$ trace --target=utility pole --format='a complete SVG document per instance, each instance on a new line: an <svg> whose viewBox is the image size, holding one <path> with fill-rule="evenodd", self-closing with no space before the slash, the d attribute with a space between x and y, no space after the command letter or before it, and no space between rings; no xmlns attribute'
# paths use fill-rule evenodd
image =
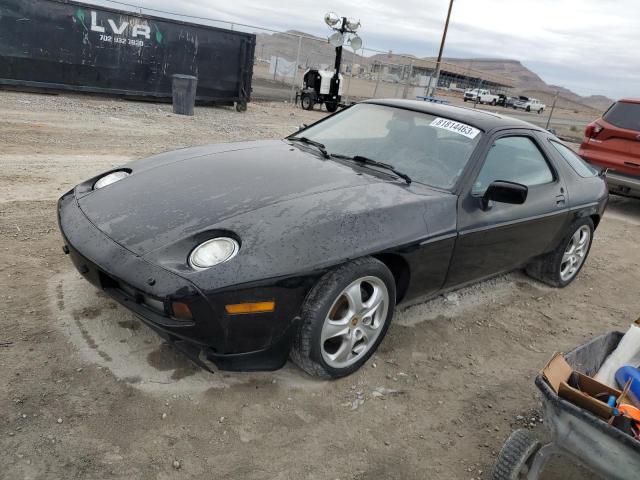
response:
<svg viewBox="0 0 640 480"><path fill-rule="evenodd" d="M545 129L548 130L550 125L551 120L556 104L557 99L559 94L559 91L556 91L554 98L549 116L547 120Z"/></svg>
<svg viewBox="0 0 640 480"><path fill-rule="evenodd" d="M448 29L453 4L454 0L450 0L447 16L443 33L440 46L438 57L437 57L435 73L430 77L429 84L427 89L427 93L429 96L432 95L432 89L431 87L433 75L436 79L436 83L433 89L434 91L437 86L440 72L442 57Z"/></svg>

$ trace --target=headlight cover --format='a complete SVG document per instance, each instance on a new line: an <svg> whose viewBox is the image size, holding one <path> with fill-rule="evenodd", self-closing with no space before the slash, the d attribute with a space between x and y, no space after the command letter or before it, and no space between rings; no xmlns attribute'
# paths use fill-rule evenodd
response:
<svg viewBox="0 0 640 480"><path fill-rule="evenodd" d="M191 267L198 270L206 269L230 260L238 253L240 247L237 241L228 237L219 237L204 242L195 248L189 256L188 262Z"/></svg>
<svg viewBox="0 0 640 480"><path fill-rule="evenodd" d="M103 188L125 178L131 174L127 171L123 170L119 170L108 174L102 177L96 181L93 188L96 190Z"/></svg>

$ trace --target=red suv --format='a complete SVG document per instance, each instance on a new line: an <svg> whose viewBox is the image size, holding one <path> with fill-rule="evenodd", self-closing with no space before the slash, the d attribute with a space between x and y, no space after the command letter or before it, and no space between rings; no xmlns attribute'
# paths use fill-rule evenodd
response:
<svg viewBox="0 0 640 480"><path fill-rule="evenodd" d="M609 169L606 176L610 192L612 193L640 198L640 99L622 99L613 104L603 115L600 119L588 125L585 130L585 137L579 149L579 155L585 160L593 165Z"/></svg>

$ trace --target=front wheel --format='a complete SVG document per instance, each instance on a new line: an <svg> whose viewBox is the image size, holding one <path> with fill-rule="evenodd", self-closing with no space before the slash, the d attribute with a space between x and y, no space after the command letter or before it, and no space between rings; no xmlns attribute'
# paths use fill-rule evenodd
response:
<svg viewBox="0 0 640 480"><path fill-rule="evenodd" d="M543 113L543 109L542 108L538 110L538 114L542 114Z"/></svg>
<svg viewBox="0 0 640 480"><path fill-rule="evenodd" d="M531 107L529 106L527 106L526 109L527 112L530 112L531 111Z"/></svg>
<svg viewBox="0 0 640 480"><path fill-rule="evenodd" d="M536 259L526 267L526 272L529 276L555 287L563 288L574 280L583 266L591 247L594 229L593 219L586 217L573 222L567 234L553 251Z"/></svg>
<svg viewBox="0 0 640 480"><path fill-rule="evenodd" d="M396 294L394 277L387 267L381 262L371 257L365 257L345 264L324 275L311 291L302 308L302 325L293 340L291 358L298 366L311 375L326 378L339 378L350 374L359 369L376 350L386 333L393 316Z"/></svg>
<svg viewBox="0 0 640 480"><path fill-rule="evenodd" d="M492 106L495 106L497 102L496 101L494 98L491 103Z"/></svg>
<svg viewBox="0 0 640 480"><path fill-rule="evenodd" d="M301 105L303 109L308 110L312 110L315 102L314 101L312 97L308 94L303 94L301 98Z"/></svg>

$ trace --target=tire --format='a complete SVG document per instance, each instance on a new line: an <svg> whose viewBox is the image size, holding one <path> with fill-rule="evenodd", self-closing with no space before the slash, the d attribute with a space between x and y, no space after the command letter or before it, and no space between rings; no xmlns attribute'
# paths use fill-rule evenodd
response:
<svg viewBox="0 0 640 480"><path fill-rule="evenodd" d="M543 109L541 109L543 108L539 109L537 113L540 114L544 113L543 112Z"/></svg>
<svg viewBox="0 0 640 480"><path fill-rule="evenodd" d="M236 102L235 109L236 107L236 111L241 113L246 111L247 109L247 102L245 101L238 101L240 102Z"/></svg>
<svg viewBox="0 0 640 480"><path fill-rule="evenodd" d="M517 110L517 106L514 105L513 108L515 110Z"/></svg>
<svg viewBox="0 0 640 480"><path fill-rule="evenodd" d="M520 429L513 432L507 440L500 451L492 468L489 478L492 480L514 480L525 479L532 461L541 446L540 442L527 430Z"/></svg>
<svg viewBox="0 0 640 480"><path fill-rule="evenodd" d="M526 109L527 112L530 112L531 111L531 107L529 106L527 106Z"/></svg>
<svg viewBox="0 0 640 480"><path fill-rule="evenodd" d="M492 106L496 106L497 103L495 99L493 99L491 103Z"/></svg>
<svg viewBox="0 0 640 480"><path fill-rule="evenodd" d="M325 106L326 110L330 113L333 113L337 111L338 107L338 103L336 102L325 102Z"/></svg>
<svg viewBox="0 0 640 480"><path fill-rule="evenodd" d="M344 264L325 274L312 289L304 303L301 312L302 324L292 340L291 360L310 375L323 378L339 378L351 374L360 368L376 350L386 333L393 317L396 295L396 287L393 275L383 263L371 257L365 257ZM360 293L360 298L364 303L375 302L374 295L383 299L371 317L361 316L362 310L353 315L352 302L346 292L353 288L352 292ZM354 344L349 341L355 339L361 336ZM345 333L335 334L341 328ZM346 360L339 360L346 355ZM368 326L367 319L371 322Z"/></svg>
<svg viewBox="0 0 640 480"><path fill-rule="evenodd" d="M312 110L315 102L309 94L303 94L301 97L301 105L303 109L308 110Z"/></svg>
<svg viewBox="0 0 640 480"><path fill-rule="evenodd" d="M559 288L563 288L570 284L578 275L584 264L589 253L593 239L594 225L592 219L588 217L579 219L573 222L568 230L568 232L553 251L549 253L537 258L528 265L525 270L529 276L551 286ZM568 264L563 258L572 240L575 241L574 237L580 229L583 232L588 231L588 239L582 250L580 257L580 262L576 269L572 272L570 278L562 274L563 270Z"/></svg>
<svg viewBox="0 0 640 480"><path fill-rule="evenodd" d="M463 100L465 103L469 100L465 97L464 96Z"/></svg>

